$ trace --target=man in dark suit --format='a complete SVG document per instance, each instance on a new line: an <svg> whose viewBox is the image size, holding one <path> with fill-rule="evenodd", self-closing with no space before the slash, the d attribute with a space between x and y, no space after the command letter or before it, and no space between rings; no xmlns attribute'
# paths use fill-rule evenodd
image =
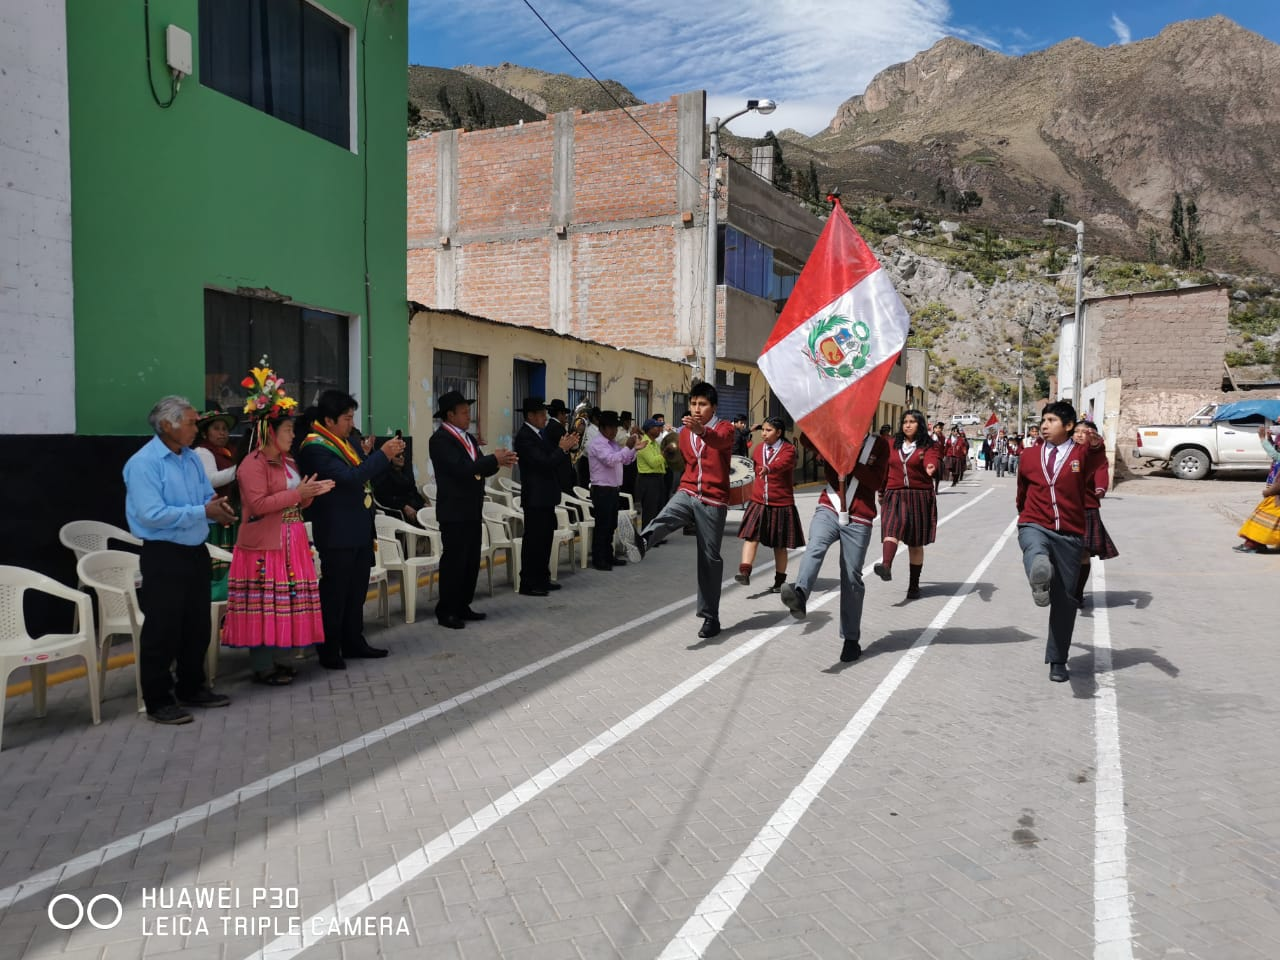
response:
<svg viewBox="0 0 1280 960"><path fill-rule="evenodd" d="M559 446L562 437L569 434L573 439L570 449L577 443L578 435L568 428L569 411L563 400L553 398L548 405L549 418L544 432L552 446ZM557 476L560 489L563 493L572 494L576 476L572 460L568 457L557 468Z"/></svg>
<svg viewBox="0 0 1280 960"><path fill-rule="evenodd" d="M358 445L351 442L357 400L339 390L322 392L317 405L306 412L308 428L302 436L296 459L301 475L333 480L336 486L326 496L317 498L305 513L312 523L314 540L321 561L320 598L325 640L317 657L322 666L336 670L345 669L345 658L385 658L387 650L370 646L363 636L363 610L374 560L373 547L376 536L373 517L371 483L390 468L388 459L404 451L404 441L396 436L387 440L379 451L372 451L372 436Z"/></svg>
<svg viewBox="0 0 1280 960"><path fill-rule="evenodd" d="M471 422L471 401L455 390L440 397L436 416L442 424L429 440L429 453L437 484L436 508L443 548L439 572L439 600L435 612L440 626L461 630L467 621L484 620L485 614L471 610L480 563L485 478L496 474L499 468L512 466L518 461L515 453L500 447L488 456L481 453L479 441L467 431Z"/></svg>
<svg viewBox="0 0 1280 960"><path fill-rule="evenodd" d="M576 435L559 430L558 442L552 443L547 408L540 397L530 397L523 402L524 423L513 438L513 449L519 459L521 474L521 505L524 515L524 528L521 559L521 595L541 597L561 587L550 579L551 548L556 522L555 506L560 503L561 491L560 469L569 464L568 451L576 443Z"/></svg>

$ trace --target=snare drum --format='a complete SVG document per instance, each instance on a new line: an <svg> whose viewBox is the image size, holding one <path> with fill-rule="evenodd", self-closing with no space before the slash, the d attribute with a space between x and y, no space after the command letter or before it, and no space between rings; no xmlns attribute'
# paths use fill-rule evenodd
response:
<svg viewBox="0 0 1280 960"><path fill-rule="evenodd" d="M729 492L728 501L731 506L741 505L750 501L755 477L754 461L750 458L743 456L730 456Z"/></svg>

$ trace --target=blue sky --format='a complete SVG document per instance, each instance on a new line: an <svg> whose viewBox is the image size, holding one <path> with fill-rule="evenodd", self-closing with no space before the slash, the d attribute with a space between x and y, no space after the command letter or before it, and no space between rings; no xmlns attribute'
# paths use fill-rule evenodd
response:
<svg viewBox="0 0 1280 960"><path fill-rule="evenodd" d="M759 136L766 130L793 127L811 135L824 127L842 101L862 91L875 74L951 34L1012 56L1042 49L1075 35L1102 47L1152 37L1171 22L1221 14L1274 41L1280 41L1280 2L1273 0L1176 0L1136 3L1077 0L1071 3L1016 0L742 0L716 4L705 0L529 0L600 79L616 79L645 100L658 101L688 90L707 89L710 114L723 116L740 108L745 97L773 97L780 105L771 117L744 116L732 124L734 133ZM410 63L434 66L493 65L506 61L559 73L586 75L520 0L410 0Z"/></svg>

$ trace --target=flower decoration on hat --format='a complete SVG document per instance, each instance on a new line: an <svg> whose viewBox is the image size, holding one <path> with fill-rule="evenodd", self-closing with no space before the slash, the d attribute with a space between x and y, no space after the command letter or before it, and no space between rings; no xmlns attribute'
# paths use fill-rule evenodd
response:
<svg viewBox="0 0 1280 960"><path fill-rule="evenodd" d="M297 406L297 401L287 395L284 386L284 382L269 365L268 357L264 354L258 363L242 381L241 385L249 391L243 409L245 414L258 419L275 419L288 416Z"/></svg>

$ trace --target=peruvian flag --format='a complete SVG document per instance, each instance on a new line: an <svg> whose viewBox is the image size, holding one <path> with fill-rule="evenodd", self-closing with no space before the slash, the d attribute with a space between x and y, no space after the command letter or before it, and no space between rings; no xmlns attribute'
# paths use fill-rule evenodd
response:
<svg viewBox="0 0 1280 960"><path fill-rule="evenodd" d="M852 471L879 404L884 385L908 337L909 316L883 268L836 200L830 217L757 363L772 389L825 460L842 475Z"/></svg>
<svg viewBox="0 0 1280 960"><path fill-rule="evenodd" d="M990 416L985 425L987 427L995 426L999 423L999 419L996 413L993 412Z"/></svg>

